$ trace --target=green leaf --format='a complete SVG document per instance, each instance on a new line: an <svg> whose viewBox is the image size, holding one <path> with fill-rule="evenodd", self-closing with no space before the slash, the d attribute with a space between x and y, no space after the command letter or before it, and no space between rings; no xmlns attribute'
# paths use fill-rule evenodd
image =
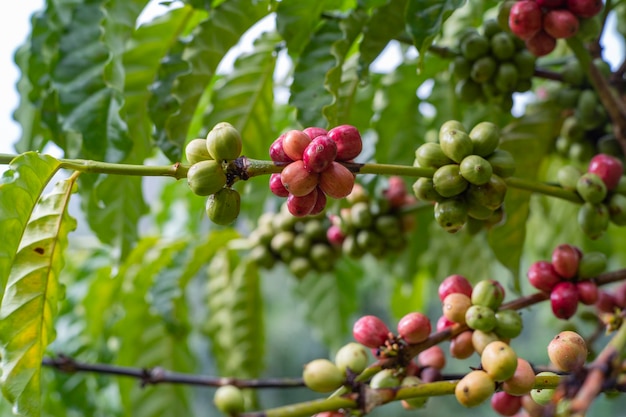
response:
<svg viewBox="0 0 626 417"><path fill-rule="evenodd" d="M60 165L59 161L49 156L29 152L19 156L13 160L0 180L0 228L3 232L3 237L0 241L0 294L4 294L5 287L16 256L17 251L28 221L38 199L44 188L58 169Z"/></svg>
<svg viewBox="0 0 626 417"><path fill-rule="evenodd" d="M293 56L298 56L306 44L310 41L309 34L314 32L321 19L321 15L326 2L324 0L314 1L290 0L283 0L279 4L276 10L276 26L278 31L284 40L287 46L289 54Z"/></svg>
<svg viewBox="0 0 626 417"><path fill-rule="evenodd" d="M434 39L441 31L444 23L454 11L465 4L465 0L415 0L408 3L406 11L406 25L420 56L420 65L422 64L427 50L432 44Z"/></svg>
<svg viewBox="0 0 626 417"><path fill-rule="evenodd" d="M334 20L326 20L312 36L311 40L306 46L302 52L294 70L293 81L290 88L291 94L289 103L297 109L297 119L305 127L312 126L329 127L322 113L324 106L331 104L333 100L332 94L323 88L327 72L336 65L336 60L331 51L335 43L343 38L343 33L338 22Z"/></svg>
<svg viewBox="0 0 626 417"><path fill-rule="evenodd" d="M243 142L243 153L247 156L260 159L267 158L269 147L278 134L271 122L274 98L273 91L273 77L276 61L276 49L280 38L274 33L263 33L254 43L252 52L243 54L235 61L233 70L215 83L211 97L211 107L204 124L210 129L216 124L224 121L230 123L238 129L242 136Z"/></svg>
<svg viewBox="0 0 626 417"><path fill-rule="evenodd" d="M235 45L243 34L255 23L271 11L269 0L251 3L245 0L232 0L222 3L213 10L209 17L192 32L191 39L185 46L180 57L188 66L178 59L179 48L173 51L173 62L166 63L173 66L172 70L165 72L166 84L159 84L163 81L159 78L155 84L158 88L152 91L160 96L153 101L151 113L157 129L156 136L157 142L161 148L172 161L180 160L184 143L198 132L190 132L189 128L201 97L214 76L217 66L229 49Z"/></svg>
<svg viewBox="0 0 626 417"><path fill-rule="evenodd" d="M259 376L263 368L265 350L263 304L260 289L260 278L256 264L248 259L241 259L235 251L225 248L216 254L209 268L208 295L209 316L206 320L206 329L211 341L212 354L216 361L219 373L224 376L254 378Z"/></svg>
<svg viewBox="0 0 626 417"><path fill-rule="evenodd" d="M35 208L29 220L14 261L0 307L0 333L2 342L2 390L6 398L14 404L14 410L21 415L40 416L41 410L40 369L44 351L55 336L54 321L63 292L58 278L64 263L64 251L67 246L67 236L76 226L75 220L68 215L67 208L76 177L72 177L57 184L52 192L42 198Z"/></svg>

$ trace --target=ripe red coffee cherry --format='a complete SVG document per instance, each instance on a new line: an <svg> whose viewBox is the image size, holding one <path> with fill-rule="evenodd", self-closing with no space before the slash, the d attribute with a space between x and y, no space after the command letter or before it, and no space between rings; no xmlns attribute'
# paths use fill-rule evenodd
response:
<svg viewBox="0 0 626 417"><path fill-rule="evenodd" d="M598 299L598 287L594 282L587 280L583 281L576 282L577 292L578 290L579 301L586 305L592 305L596 303Z"/></svg>
<svg viewBox="0 0 626 417"><path fill-rule="evenodd" d="M281 181L284 187L292 194L296 196L303 196L309 194L317 187L320 177L318 173L311 173L304 168L303 161L299 160L291 163L283 169L280 175Z"/></svg>
<svg viewBox="0 0 626 417"><path fill-rule="evenodd" d="M321 135L312 140L305 149L302 157L305 169L311 172L319 173L326 169L335 158L337 154L337 146L335 142L327 136Z"/></svg>
<svg viewBox="0 0 626 417"><path fill-rule="evenodd" d="M444 279L440 284L438 288L438 293L439 297L442 303L446 296L452 293L459 293L464 294L470 298L472 294L472 286L470 282L462 275L454 274Z"/></svg>
<svg viewBox="0 0 626 417"><path fill-rule="evenodd" d="M508 393L516 396L520 396L529 393L533 387L535 382L535 373L529 362L524 359L518 357L517 362L517 366L514 375L510 378L504 381L502 387L503 390Z"/></svg>
<svg viewBox="0 0 626 417"><path fill-rule="evenodd" d="M548 54L554 50L556 46L556 39L541 29L540 31L533 36L525 41L526 48L535 56L540 57Z"/></svg>
<svg viewBox="0 0 626 417"><path fill-rule="evenodd" d="M509 16L509 26L512 32L521 39L526 40L534 36L542 27L542 12L540 7L536 2L528 0L516 2L511 8Z"/></svg>
<svg viewBox="0 0 626 417"><path fill-rule="evenodd" d="M565 39L574 36L578 32L579 26L579 22L577 17L573 13L566 9L558 9L556 10L551 10L546 13L543 18L543 29L551 36L557 39Z"/></svg>
<svg viewBox="0 0 626 417"><path fill-rule="evenodd" d="M412 312L401 318L397 326L398 334L408 343L419 343L427 339L431 331L431 324L429 318L424 314L417 312Z"/></svg>
<svg viewBox="0 0 626 417"><path fill-rule="evenodd" d="M337 154L336 159L339 161L347 161L353 159L359 155L362 149L362 140L359 131L354 126L348 125L341 125L329 130L327 136L337 143Z"/></svg>
<svg viewBox="0 0 626 417"><path fill-rule="evenodd" d="M550 360L559 370L566 372L570 372L578 370L584 365L588 354L587 346L584 340L578 333L571 331L563 331L554 337L549 344L547 349Z"/></svg>
<svg viewBox="0 0 626 417"><path fill-rule="evenodd" d="M341 164L333 161L324 171L319 174L319 186L326 195L338 199L343 198L349 195L354 185L355 179L354 174Z"/></svg>
<svg viewBox="0 0 626 417"><path fill-rule="evenodd" d="M273 162L278 162L289 163L293 161L284 151L283 146L283 140L286 134L282 134L274 141L270 147L269 153L270 157Z"/></svg>
<svg viewBox="0 0 626 417"><path fill-rule="evenodd" d="M314 205L309 214L310 215L315 215L321 213L325 208L327 201L326 195L324 193L319 187L316 188L317 194L316 201Z"/></svg>
<svg viewBox="0 0 626 417"><path fill-rule="evenodd" d="M440 346L435 345L419 353L417 358L418 362L421 367L431 367L440 370L444 368L446 363L446 359L445 354Z"/></svg>
<svg viewBox="0 0 626 417"><path fill-rule="evenodd" d="M573 13L577 16L585 18L590 18L598 14L602 10L603 4L602 0L567 0L567 8Z"/></svg>
<svg viewBox="0 0 626 417"><path fill-rule="evenodd" d="M623 173L623 164L618 158L605 154L599 154L594 156L591 160L588 168L588 172L598 175L603 181L609 191L615 189L617 186Z"/></svg>
<svg viewBox="0 0 626 417"><path fill-rule="evenodd" d="M568 319L575 314L578 306L578 292L575 284L568 281L563 281L554 287L550 294L551 307L554 314L557 318Z"/></svg>
<svg viewBox="0 0 626 417"><path fill-rule="evenodd" d="M384 322L378 317L371 315L366 315L357 320L353 326L353 335L356 341L367 347L375 349L383 345L388 338L390 331Z"/></svg>
<svg viewBox="0 0 626 417"><path fill-rule="evenodd" d="M295 161L302 159L304 151L311 141L311 140L307 134L299 130L290 130L284 134L282 145L285 154L290 158Z"/></svg>
<svg viewBox="0 0 626 417"><path fill-rule="evenodd" d="M309 215L312 211L316 204L318 196L318 192L315 187L310 193L303 196L297 196L290 194L287 200L287 206L288 210L293 216L297 217L301 217Z"/></svg>
<svg viewBox="0 0 626 417"><path fill-rule="evenodd" d="M325 129L318 127L308 127L303 130L303 132L309 136L311 140L312 140L319 136L326 135L327 135L327 131Z"/></svg>
<svg viewBox="0 0 626 417"><path fill-rule="evenodd" d="M562 6L566 4L566 0L536 0L536 3L541 7L553 9L551 8L557 8Z"/></svg>
<svg viewBox="0 0 626 417"><path fill-rule="evenodd" d="M289 191L284 187L282 183L280 174L276 173L270 175L269 185L271 192L275 195L279 197L288 197Z"/></svg>
<svg viewBox="0 0 626 417"><path fill-rule="evenodd" d="M571 279L575 277L577 273L580 259L581 257L580 250L572 245L566 244L561 244L554 249L552 255L552 264L556 272L565 279Z"/></svg>
<svg viewBox="0 0 626 417"><path fill-rule="evenodd" d="M562 279L555 269L551 262L545 261L537 261L530 266L527 274L530 284L541 291L550 292L555 285L559 283Z"/></svg>
<svg viewBox="0 0 626 417"><path fill-rule="evenodd" d="M491 405L494 410L498 413L503 416L513 416L520 410L522 405L521 401L521 397L512 395L506 392L502 391L494 394L491 398Z"/></svg>
<svg viewBox="0 0 626 417"><path fill-rule="evenodd" d="M615 298L612 294L608 292L603 290L598 290L598 299L595 304L596 308L601 312L608 313L614 313L617 306L618 306Z"/></svg>

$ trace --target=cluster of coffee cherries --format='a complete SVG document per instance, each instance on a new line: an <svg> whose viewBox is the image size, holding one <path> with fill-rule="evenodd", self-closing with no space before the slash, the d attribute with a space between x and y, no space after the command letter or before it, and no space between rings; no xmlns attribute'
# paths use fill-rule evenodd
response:
<svg viewBox="0 0 626 417"><path fill-rule="evenodd" d="M555 49L557 39L565 39L576 35L579 31L581 23L580 19L589 19L599 14L603 6L602 1L598 0L521 0L511 5L509 17L509 27L515 35L524 40L528 49L537 56L547 55Z"/></svg>
<svg viewBox="0 0 626 417"><path fill-rule="evenodd" d="M359 131L352 125L340 125L328 131L318 127L309 127L303 130L291 130L283 134L272 143L269 153L273 162L286 165L280 174L272 174L269 183L271 192L280 197L287 197L287 207L292 215L299 217L321 213L326 206L326 196L339 199L347 196L351 191L355 181L355 175L339 162L350 162L362 151L362 141Z"/></svg>
<svg viewBox="0 0 626 417"><path fill-rule="evenodd" d="M242 140L239 131L227 122L217 123L208 134L206 139L199 138L191 140L185 148L186 158L191 165L187 175L188 185L195 194L202 196L208 196L206 207L206 211L210 220L219 225L228 225L236 219L240 210L240 196L238 192L230 187L224 167L229 162L239 157L242 150Z"/></svg>
<svg viewBox="0 0 626 417"><path fill-rule="evenodd" d="M626 226L626 178L621 160L613 156L605 154L598 154L592 158L585 173L580 172L577 168L568 165L560 169L558 173L558 180L561 186L565 189L576 191L584 201L578 213L578 223L587 236L594 240L598 238L607 230L610 221L618 226Z"/></svg>
<svg viewBox="0 0 626 417"><path fill-rule="evenodd" d="M512 93L528 91L532 86L531 79L534 74L536 57L525 48L523 43L507 32L503 31L496 20L486 20L482 29L482 34L471 28L460 37L459 48L461 53L452 61L451 70L457 80L455 89L458 97L466 101L486 100L492 102L499 103L503 108L510 109L513 104Z"/></svg>
<svg viewBox="0 0 626 417"><path fill-rule="evenodd" d="M442 315L437 323L437 330L441 331L457 323L466 325L470 328L451 339L450 352L451 356L461 359L469 358L474 352L481 354L486 346L493 341L507 341L518 336L523 328L523 323L518 311L500 308L505 296L504 288L495 280L481 280L474 286L462 275L455 274L448 277L442 281L438 289L439 297L442 303Z"/></svg>
<svg viewBox="0 0 626 417"><path fill-rule="evenodd" d="M551 261L538 261L532 264L527 272L527 276L531 285L540 290L550 294L550 300L553 313L557 318L567 320L576 313L579 302L588 305L594 305L598 300L598 288L593 279L603 272L606 267L606 256L599 252L590 252L585 254L578 248L569 244L562 244L553 249Z"/></svg>
<svg viewBox="0 0 626 417"><path fill-rule="evenodd" d="M428 142L420 146L416 151L415 166L432 168L436 169L433 178L419 178L413 185L414 194L419 200L435 202L434 212L437 223L447 232L456 233L468 222L468 218L483 221L489 225L497 224L503 218L502 206L507 188L506 182L502 179L512 175L515 169L514 159L509 152L498 149L500 134L498 127L491 122L480 122L468 133L459 121L447 121L440 127L437 143Z"/></svg>
<svg viewBox="0 0 626 417"><path fill-rule="evenodd" d="M398 253L406 247L407 241L406 234L414 228L414 216L410 213L402 213L405 207L412 205L416 202L415 198L407 193L406 185L400 177L393 176L389 178L388 186L382 193L381 198L371 198L361 186L356 184L347 200L350 206L341 209L338 215L329 215L331 225L327 232L328 241L334 246L341 249L341 252L352 258L358 259L368 253L380 259L390 253Z"/></svg>

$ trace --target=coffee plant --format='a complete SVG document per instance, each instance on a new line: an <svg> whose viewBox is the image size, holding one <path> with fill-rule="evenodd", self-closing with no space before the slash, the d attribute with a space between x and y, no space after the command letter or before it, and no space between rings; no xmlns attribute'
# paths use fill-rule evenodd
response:
<svg viewBox="0 0 626 417"><path fill-rule="evenodd" d="M22 74L17 86L21 100L13 116L23 129L13 154L0 154L5 169L0 184L0 378L2 415L47 416L179 416L222 415L246 417L349 416L457 415L549 416L622 415L624 409L626 338L626 179L623 162L626 150L625 53L613 46L626 36L626 2L615 0L356 0L178 0L161 4L162 15L146 18L149 1L48 1L32 18L30 35L14 55Z"/></svg>

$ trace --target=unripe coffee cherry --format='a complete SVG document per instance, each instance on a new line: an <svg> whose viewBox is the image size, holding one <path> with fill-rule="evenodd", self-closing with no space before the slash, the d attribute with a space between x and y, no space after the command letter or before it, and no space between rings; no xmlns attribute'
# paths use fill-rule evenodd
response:
<svg viewBox="0 0 626 417"><path fill-rule="evenodd" d="M395 374L396 371L392 369L383 369L375 374L372 378L370 382L370 387L373 389L390 388L394 388L400 386L400 379Z"/></svg>
<svg viewBox="0 0 626 417"><path fill-rule="evenodd" d="M333 363L326 359L316 359L304 365L303 375L302 375L305 385L312 390L318 392L328 392L333 391L341 386L345 379L343 372Z"/></svg>
<svg viewBox="0 0 626 417"><path fill-rule="evenodd" d="M531 265L527 273L530 284L541 291L550 292L555 285L562 281L562 277L557 272L551 262L545 261L537 261Z"/></svg>
<svg viewBox="0 0 626 417"><path fill-rule="evenodd" d="M481 157L486 157L492 154L496 149L500 140L500 132L498 127L494 123L488 122L480 122L472 128L472 129L469 133L469 137L473 144L473 153ZM502 35L506 35L503 32Z"/></svg>
<svg viewBox="0 0 626 417"><path fill-rule="evenodd" d="M185 154L188 162L193 165L203 160L213 159L209 153L206 144L206 139L192 139L185 147Z"/></svg>
<svg viewBox="0 0 626 417"><path fill-rule="evenodd" d="M611 218L609 210L606 204L593 204L586 201L579 209L577 219L580 228L590 239L594 240L602 236L608 227Z"/></svg>
<svg viewBox="0 0 626 417"><path fill-rule="evenodd" d="M284 168L280 174L281 180L284 187L292 194L299 197L304 196L312 192L317 186L320 179L320 175L316 173L311 173L304 168L304 164L302 160L298 160L291 163Z"/></svg>
<svg viewBox="0 0 626 417"><path fill-rule="evenodd" d="M467 205L462 199L454 198L446 199L435 204L434 214L436 222L445 230L450 233L456 233L464 226L467 221L468 216Z"/></svg>
<svg viewBox="0 0 626 417"><path fill-rule="evenodd" d="M226 183L226 176L220 163L214 160L203 160L192 165L189 169L187 176L188 185L195 194L202 196L207 196L215 193L221 189Z"/></svg>
<svg viewBox="0 0 626 417"><path fill-rule="evenodd" d="M415 153L416 161L420 167L424 167L439 168L454 162L449 157L444 154L440 144L438 143L427 142L419 146Z"/></svg>
<svg viewBox="0 0 626 417"><path fill-rule="evenodd" d="M533 400L538 404L544 406L550 403L555 392L556 389L544 388L542 389L532 389L530 393ZM557 374L553 372L541 372L537 374L537 377L546 376L557 376Z"/></svg>
<svg viewBox="0 0 626 417"><path fill-rule="evenodd" d="M550 293L550 298L553 314L558 318L567 320L575 314L578 306L578 292L575 284L567 280L556 285Z"/></svg>
<svg viewBox="0 0 626 417"><path fill-rule="evenodd" d="M606 198L607 192L607 188L603 180L596 174L588 172L582 175L578 180L576 190L585 201L593 204L597 204L601 202Z"/></svg>
<svg viewBox="0 0 626 417"><path fill-rule="evenodd" d="M388 339L390 331L384 322L378 317L371 315L366 315L356 321L353 327L353 336L357 342L358 342L369 348L377 348L384 344L387 339Z"/></svg>
<svg viewBox="0 0 626 417"><path fill-rule="evenodd" d="M441 370L445 367L446 362L446 358L441 346L435 345L419 353L417 358L418 362L421 367L430 367Z"/></svg>
<svg viewBox="0 0 626 417"><path fill-rule="evenodd" d="M543 18L543 29L551 36L557 39L565 39L573 36L577 34L579 27L579 22L577 17L570 11L566 9L558 9L556 10L551 10L546 13Z"/></svg>
<svg viewBox="0 0 626 417"><path fill-rule="evenodd" d="M460 380L455 388L455 396L461 404L467 407L471 407L476 406L487 400L495 391L495 383L487 373L479 370L475 370L468 373Z"/></svg>
<svg viewBox="0 0 626 417"><path fill-rule="evenodd" d="M206 208L207 215L212 222L221 225L228 225L235 221L240 211L240 195L237 190L229 188L223 188L214 194L213 194L207 199Z"/></svg>
<svg viewBox="0 0 626 417"><path fill-rule="evenodd" d="M343 198L349 195L354 185L355 179L354 175L345 166L333 161L324 171L319 174L319 186L326 195L338 199Z"/></svg>
<svg viewBox="0 0 626 417"><path fill-rule="evenodd" d="M520 410L522 405L521 401L521 397L515 396L503 391L494 394L491 398L491 405L494 410L498 413L503 416L513 416Z"/></svg>
<svg viewBox="0 0 626 417"><path fill-rule="evenodd" d="M464 294L469 297L471 297L472 291L472 286L468 280L463 275L454 274L444 279L440 284L438 288L438 294L441 302L443 302L446 296L452 293L460 293Z"/></svg>
<svg viewBox="0 0 626 417"><path fill-rule="evenodd" d="M350 342L338 350L335 357L335 365L345 374L348 369L355 374L359 374L367 367L369 360L369 354L367 348L358 343Z"/></svg>
<svg viewBox="0 0 626 417"><path fill-rule="evenodd" d="M429 318L424 314L417 312L413 312L407 314L401 318L397 326L398 334L408 343L419 343L427 339L431 331L431 324Z"/></svg>
<svg viewBox="0 0 626 417"><path fill-rule="evenodd" d="M450 320L456 323L465 324L465 315L467 311L472 305L472 301L467 295L459 293L451 293L444 299L442 308L444 316Z"/></svg>
<svg viewBox="0 0 626 417"><path fill-rule="evenodd" d="M362 140L359 132L356 127L349 125L342 125L335 127L328 132L327 136L337 144L337 153L336 160L341 161L347 161L356 158L360 153L362 149Z"/></svg>
<svg viewBox="0 0 626 417"><path fill-rule="evenodd" d="M481 205L495 211L500 208L504 200L507 189L507 186L503 179L496 175L492 175L488 182L482 185L478 185L470 184L465 194L467 201L470 205Z"/></svg>
<svg viewBox="0 0 626 417"><path fill-rule="evenodd" d="M437 321L436 325L436 329L438 332L446 329L454 325L455 323L447 318L445 315L441 315Z"/></svg>
<svg viewBox="0 0 626 417"><path fill-rule="evenodd" d="M461 161L460 166L459 164L460 173L468 182L477 185L481 185L486 184L490 180L493 173L493 169L490 163L483 158L477 155L469 155Z"/></svg>
<svg viewBox="0 0 626 417"><path fill-rule="evenodd" d="M455 358L460 359L464 359L468 358L473 354L475 350L473 346L472 339L472 332L470 329L459 334L451 339L450 344L450 355Z"/></svg>
<svg viewBox="0 0 626 417"><path fill-rule="evenodd" d="M614 190L617 186L623 173L623 164L619 159L613 156L605 154L599 154L594 156L591 160L587 171L594 174L601 178L609 191Z"/></svg>
<svg viewBox="0 0 626 417"><path fill-rule="evenodd" d="M323 135L317 137L311 141L305 149L303 155L304 168L311 172L319 173L323 171L334 161L337 154L337 146L335 142L327 136Z"/></svg>
<svg viewBox="0 0 626 417"><path fill-rule="evenodd" d="M244 412L244 397L242 392L238 387L231 385L224 385L217 388L214 395L213 402L217 409L223 413L231 415L235 415Z"/></svg>
<svg viewBox="0 0 626 417"><path fill-rule="evenodd" d="M571 279L575 277L577 273L581 255L579 249L569 244L561 244L554 249L552 253L552 264L556 272L565 279Z"/></svg>
<svg viewBox="0 0 626 417"><path fill-rule="evenodd" d="M587 347L585 341L578 333L571 331L563 331L554 337L549 344L547 349L550 360L559 370L566 372L578 371L585 363L588 353Z"/></svg>
<svg viewBox="0 0 626 417"><path fill-rule="evenodd" d="M468 187L468 181L460 174L460 166L456 164L451 164L449 165L444 165L436 170L433 177L433 182L435 190L438 194L444 197L453 197L463 192Z"/></svg>
<svg viewBox="0 0 626 417"><path fill-rule="evenodd" d="M209 154L217 161L230 160L236 159L241 154L242 148L242 140L238 130L229 123L225 122L221 122L214 126L214 127L208 134L206 143Z"/></svg>
<svg viewBox="0 0 626 417"><path fill-rule="evenodd" d="M283 145L283 141L286 134L282 134L281 136L274 141L270 147L269 154L270 157L273 162L285 163L289 163L294 161L284 152Z"/></svg>
<svg viewBox="0 0 626 417"><path fill-rule="evenodd" d="M505 294L504 288L502 286L498 281L492 280L482 280L475 285L472 294L471 300L472 304L487 307L494 311L498 309L504 300Z"/></svg>
<svg viewBox="0 0 626 417"><path fill-rule="evenodd" d="M517 311L508 309L503 310L499 310L495 315L496 319L496 325L494 332L500 337L505 339L518 337L523 328L523 322L520 315Z"/></svg>
<svg viewBox="0 0 626 417"><path fill-rule="evenodd" d="M578 278L583 279L594 278L605 271L607 263L607 259L605 254L601 252L588 252L583 254L579 261L578 270Z"/></svg>
<svg viewBox="0 0 626 417"><path fill-rule="evenodd" d="M483 332L488 332L495 328L496 324L496 320L494 311L491 308L480 305L472 305L466 312L465 319L466 323L471 329L485 331Z"/></svg>
<svg viewBox="0 0 626 417"><path fill-rule="evenodd" d="M291 159L295 161L302 160L304 151L311 141L311 138L305 133L299 130L291 130L285 133L282 141L282 145L284 153Z"/></svg>
<svg viewBox="0 0 626 417"><path fill-rule="evenodd" d="M499 336L493 332L486 332L479 330L474 330L472 333L472 344L476 352L481 355L487 345L495 341L500 340Z"/></svg>
<svg viewBox="0 0 626 417"><path fill-rule="evenodd" d="M519 1L511 7L509 18L509 26L512 32L521 39L526 40L534 36L542 27L542 13L541 9L537 3L529 0Z"/></svg>
<svg viewBox="0 0 626 417"><path fill-rule="evenodd" d="M517 367L517 356L514 350L504 342L500 341L496 341L487 345L484 349L481 355L481 363L485 372L495 381L498 382L506 380L514 376L515 371Z"/></svg>
<svg viewBox="0 0 626 417"><path fill-rule="evenodd" d="M473 144L468 134L463 131L454 129L450 129L439 133L439 141L441 148L445 155L454 161L459 163L467 156L473 153Z"/></svg>
<svg viewBox="0 0 626 417"><path fill-rule="evenodd" d="M516 370L512 377L503 382L502 389L507 393L518 396L529 393L535 383L535 373L529 362L524 359L518 357Z"/></svg>

